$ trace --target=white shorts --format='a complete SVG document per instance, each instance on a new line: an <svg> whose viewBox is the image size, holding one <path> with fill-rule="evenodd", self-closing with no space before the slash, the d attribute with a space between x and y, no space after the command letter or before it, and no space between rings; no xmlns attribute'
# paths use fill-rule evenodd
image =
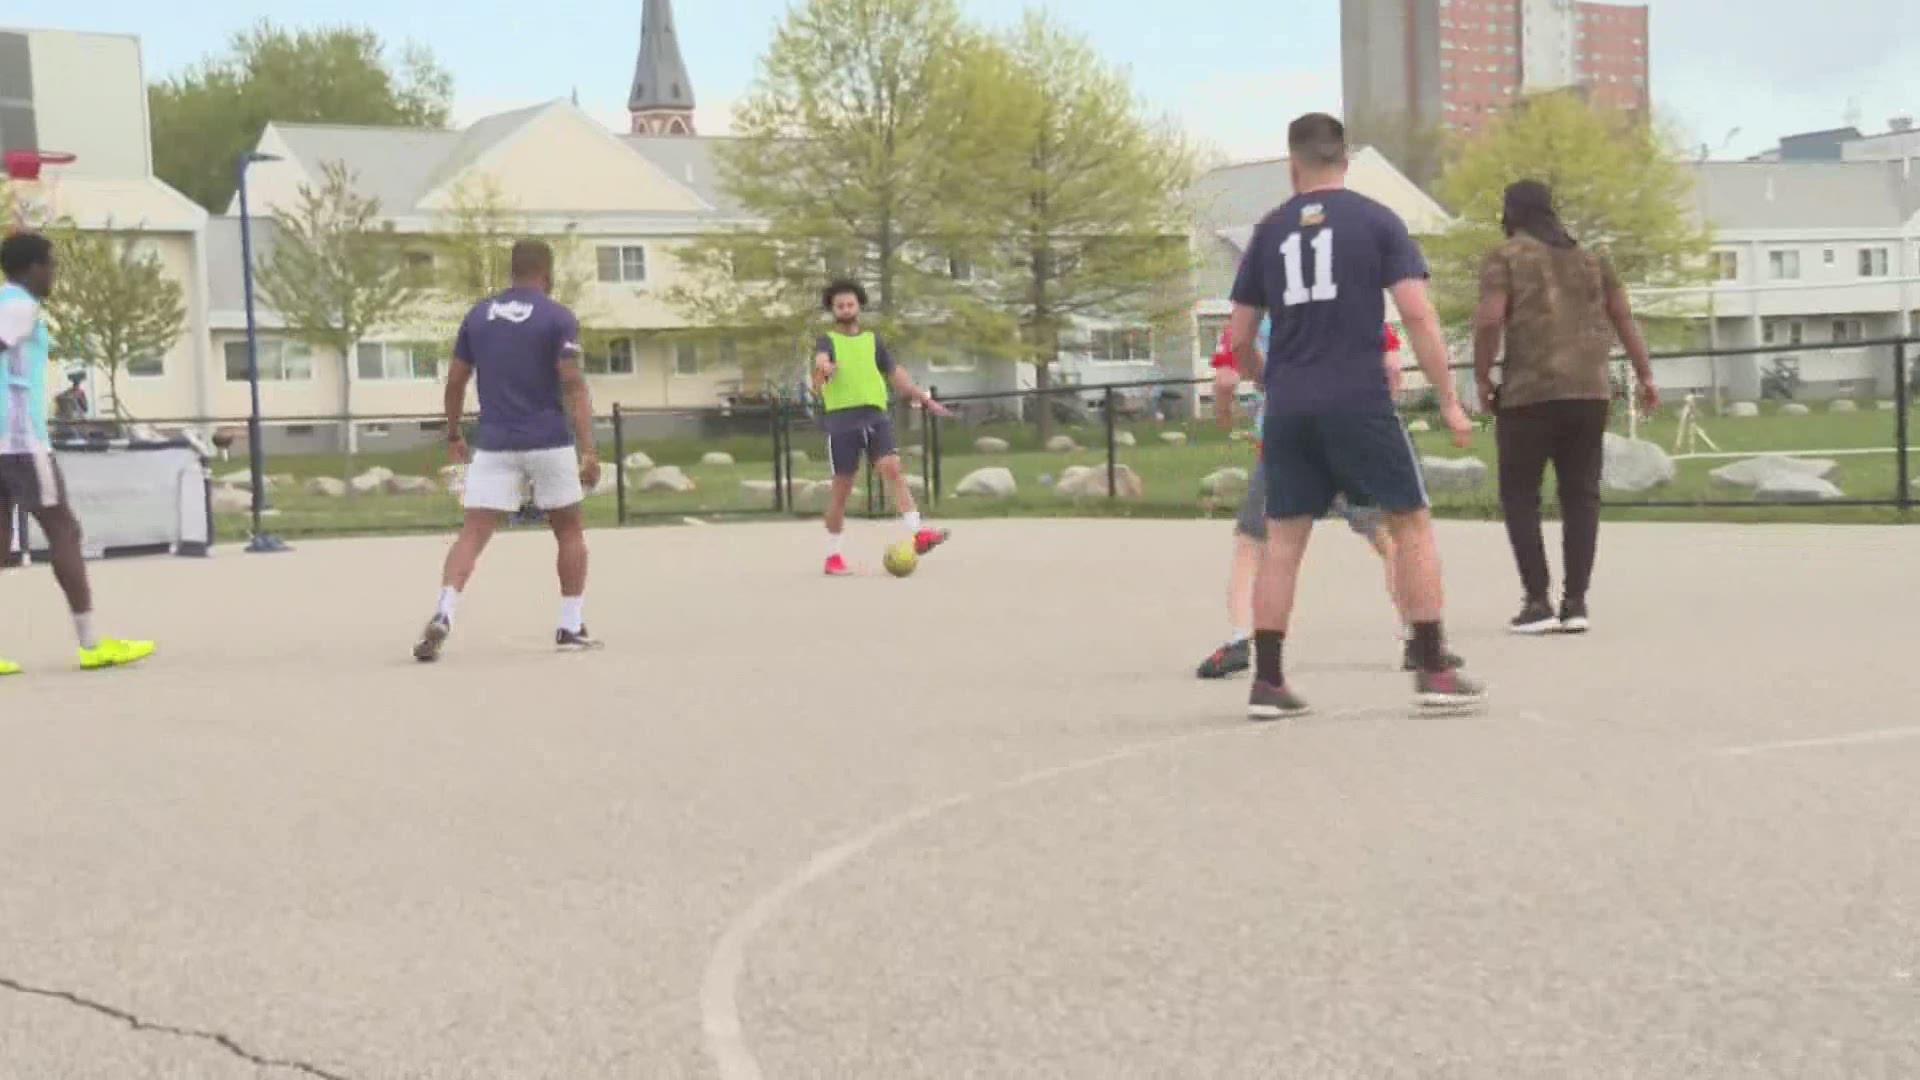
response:
<svg viewBox="0 0 1920 1080"><path fill-rule="evenodd" d="M584 498L576 452L569 446L527 451L475 451L465 476L463 505L467 509L511 513L523 507L525 486L532 485L534 505L543 511L557 510L580 504Z"/></svg>

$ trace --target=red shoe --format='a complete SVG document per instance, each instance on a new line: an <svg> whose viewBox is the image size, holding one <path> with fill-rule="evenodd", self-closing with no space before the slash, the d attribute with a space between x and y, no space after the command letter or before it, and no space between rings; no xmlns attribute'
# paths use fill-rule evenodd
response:
<svg viewBox="0 0 1920 1080"><path fill-rule="evenodd" d="M916 553L922 555L926 554L949 539L951 533L947 530L930 528L924 528L914 535Z"/></svg>
<svg viewBox="0 0 1920 1080"><path fill-rule="evenodd" d="M827 576L848 576L852 573L842 556L835 553L826 560L824 571Z"/></svg>

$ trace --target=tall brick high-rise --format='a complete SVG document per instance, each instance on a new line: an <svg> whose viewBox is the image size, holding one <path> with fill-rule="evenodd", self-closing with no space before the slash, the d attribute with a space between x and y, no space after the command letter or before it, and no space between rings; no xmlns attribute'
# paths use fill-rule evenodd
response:
<svg viewBox="0 0 1920 1080"><path fill-rule="evenodd" d="M1358 137L1370 140L1434 128L1473 133L1525 93L1577 86L1585 89L1593 102L1644 115L1650 106L1648 8L1574 0L1342 0L1344 110Z"/></svg>

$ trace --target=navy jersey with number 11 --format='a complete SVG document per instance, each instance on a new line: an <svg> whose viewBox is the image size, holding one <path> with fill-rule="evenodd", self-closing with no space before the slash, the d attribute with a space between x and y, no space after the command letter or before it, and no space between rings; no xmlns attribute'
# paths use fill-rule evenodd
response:
<svg viewBox="0 0 1920 1080"><path fill-rule="evenodd" d="M1326 413L1392 405L1383 363L1385 291L1403 280L1427 278L1426 261L1400 218L1385 206L1345 188L1297 195L1267 216L1255 229L1230 295L1233 302L1266 310L1271 320L1265 381L1267 413Z"/></svg>

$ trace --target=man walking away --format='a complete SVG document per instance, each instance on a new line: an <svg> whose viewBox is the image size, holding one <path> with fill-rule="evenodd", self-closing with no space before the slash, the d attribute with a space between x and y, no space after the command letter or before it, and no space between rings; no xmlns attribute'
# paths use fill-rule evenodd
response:
<svg viewBox="0 0 1920 1080"><path fill-rule="evenodd" d="M1521 611L1509 625L1514 633L1585 632L1589 627L1587 595L1597 551L1604 441L1612 392L1608 361L1616 335L1634 365L1641 410L1650 412L1659 406L1647 348L1635 323L1626 294L1606 257L1583 249L1561 223L1546 184L1524 179L1506 189L1503 223L1508 240L1485 256L1475 326L1475 373L1483 407L1496 414L1500 493L1507 532L1525 592ZM1554 466L1563 520L1564 597L1557 616L1550 602L1550 574L1541 528L1541 488L1547 462ZM1505 355L1498 386L1492 375L1504 341Z"/></svg>

